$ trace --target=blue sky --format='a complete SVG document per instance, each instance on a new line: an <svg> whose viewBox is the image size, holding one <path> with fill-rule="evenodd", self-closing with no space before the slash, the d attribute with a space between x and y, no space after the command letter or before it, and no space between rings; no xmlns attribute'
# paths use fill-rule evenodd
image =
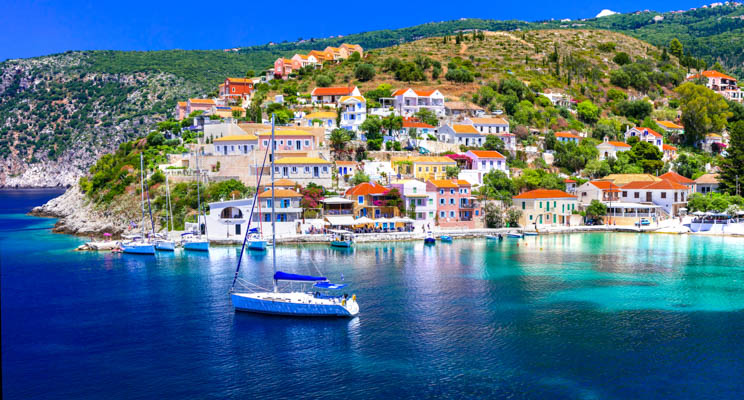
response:
<svg viewBox="0 0 744 400"><path fill-rule="evenodd" d="M545 0L498 2L492 0L426 1L403 1L393 0L326 2L287 0L280 6L269 10L268 1L218 1L214 2L138 0L112 2L76 0L60 1L4 0L0 9L0 60L38 56L72 50L107 49L124 50L197 49L217 49L266 43L270 41L295 40L299 38L321 37L382 29L394 29L428 22L467 18L536 20L592 17L604 8L625 12L646 9L664 11L697 7L706 3L686 0L581 1L577 2Z"/></svg>

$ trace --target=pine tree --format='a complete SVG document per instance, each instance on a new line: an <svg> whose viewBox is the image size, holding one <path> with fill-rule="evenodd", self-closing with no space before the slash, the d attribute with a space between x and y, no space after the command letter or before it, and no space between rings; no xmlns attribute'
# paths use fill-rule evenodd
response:
<svg viewBox="0 0 744 400"><path fill-rule="evenodd" d="M726 149L727 155L721 163L721 170L719 174L719 190L733 195L737 194L742 195L741 185L744 181L744 121L739 121L731 125L729 132L730 138L728 149Z"/></svg>

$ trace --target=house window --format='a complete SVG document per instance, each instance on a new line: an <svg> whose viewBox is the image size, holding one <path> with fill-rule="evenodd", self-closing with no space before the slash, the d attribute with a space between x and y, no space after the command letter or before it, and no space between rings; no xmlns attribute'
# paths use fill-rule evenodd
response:
<svg viewBox="0 0 744 400"><path fill-rule="evenodd" d="M440 205L444 205L445 204L445 200L444 198L440 198Z"/></svg>
<svg viewBox="0 0 744 400"><path fill-rule="evenodd" d="M450 204L453 205L455 204L455 200L454 198L450 198Z"/></svg>
<svg viewBox="0 0 744 400"><path fill-rule="evenodd" d="M627 191L623 191L622 193L622 197L627 197Z"/></svg>
<svg viewBox="0 0 744 400"><path fill-rule="evenodd" d="M296 174L297 172L297 167L293 167L291 168L292 174Z"/></svg>
<svg viewBox="0 0 744 400"><path fill-rule="evenodd" d="M429 218L433 218L434 217L434 213L433 212L429 212Z"/></svg>
<svg viewBox="0 0 744 400"><path fill-rule="evenodd" d="M358 204L363 204L364 202L364 196L360 196L362 195L358 196Z"/></svg>
<svg viewBox="0 0 744 400"><path fill-rule="evenodd" d="M268 147L268 140L263 140L263 145L264 147Z"/></svg>
<svg viewBox="0 0 744 400"><path fill-rule="evenodd" d="M544 206L542 206L542 203L540 200L539 205L538 209L539 207L540 209Z"/></svg>
<svg viewBox="0 0 744 400"><path fill-rule="evenodd" d="M481 164L482 168L485 169L486 165L486 161L482 161Z"/></svg>
<svg viewBox="0 0 744 400"><path fill-rule="evenodd" d="M418 167L418 171L421 172L422 172L422 167Z"/></svg>
<svg viewBox="0 0 744 400"><path fill-rule="evenodd" d="M478 216L479 214L479 210L476 209L475 211L475 215Z"/></svg>
<svg viewBox="0 0 744 400"><path fill-rule="evenodd" d="M279 167L275 167L275 171L274 171L277 175L280 171L280 168Z"/></svg>
<svg viewBox="0 0 744 400"><path fill-rule="evenodd" d="M444 195L444 189L440 189L440 195Z"/></svg>
<svg viewBox="0 0 744 400"><path fill-rule="evenodd" d="M310 167L306 166L305 168L304 166L304 172L307 174L311 173L310 172Z"/></svg>
<svg viewBox="0 0 744 400"><path fill-rule="evenodd" d="M415 187L413 187L413 193L415 194L417 192L417 188Z"/></svg>
<svg viewBox="0 0 744 400"><path fill-rule="evenodd" d="M272 201L271 199L267 199L266 202L266 204L267 208L273 207L272 206Z"/></svg>
<svg viewBox="0 0 744 400"><path fill-rule="evenodd" d="M455 217L455 213L454 211L450 211L449 214L451 218L454 218Z"/></svg>
<svg viewBox="0 0 744 400"><path fill-rule="evenodd" d="M445 218L446 214L444 211L440 211L440 216L441 218Z"/></svg>
<svg viewBox="0 0 744 400"><path fill-rule="evenodd" d="M433 205L434 200L431 198L429 198L428 201L429 205Z"/></svg>
<svg viewBox="0 0 744 400"><path fill-rule="evenodd" d="M292 140L288 140L287 143L288 146L292 146L293 143Z"/></svg>
<svg viewBox="0 0 744 400"><path fill-rule="evenodd" d="M666 192L662 192L661 194L661 198L665 199L666 197Z"/></svg>
<svg viewBox="0 0 744 400"><path fill-rule="evenodd" d="M304 143L305 147L309 147L309 140L305 140Z"/></svg>
<svg viewBox="0 0 744 400"><path fill-rule="evenodd" d="M454 189L450 189L450 194L454 194Z"/></svg>
<svg viewBox="0 0 744 400"><path fill-rule="evenodd" d="M326 166L325 165L322 169L323 173L327 173L328 171L328 167Z"/></svg>
<svg viewBox="0 0 744 400"><path fill-rule="evenodd" d="M526 208L526 202L523 201L522 204L522 209L525 210Z"/></svg>
<svg viewBox="0 0 744 400"><path fill-rule="evenodd" d="M640 193L639 192L635 192L634 194L634 198L638 199L640 197Z"/></svg>

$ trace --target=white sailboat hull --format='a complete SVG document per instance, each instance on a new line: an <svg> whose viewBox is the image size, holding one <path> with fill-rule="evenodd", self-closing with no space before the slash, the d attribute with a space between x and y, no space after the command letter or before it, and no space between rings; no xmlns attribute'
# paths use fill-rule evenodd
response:
<svg viewBox="0 0 744 400"><path fill-rule="evenodd" d="M234 308L238 311L277 315L309 317L353 317L359 313L359 306L353 298L345 299L334 297L317 297L310 293L293 292L289 293L261 292L263 293L232 293L231 298Z"/></svg>
<svg viewBox="0 0 744 400"><path fill-rule="evenodd" d="M175 243L174 241L166 240L159 240L155 242L155 246L156 250L163 251L174 251L175 249Z"/></svg>

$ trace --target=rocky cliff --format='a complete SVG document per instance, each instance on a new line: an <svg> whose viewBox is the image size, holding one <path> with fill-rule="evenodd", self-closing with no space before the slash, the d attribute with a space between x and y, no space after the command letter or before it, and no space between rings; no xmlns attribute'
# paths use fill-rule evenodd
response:
<svg viewBox="0 0 744 400"><path fill-rule="evenodd" d="M99 207L90 202L80 190L76 183L63 194L51 200L45 204L34 208L29 214L37 216L60 218L53 230L54 232L81 235L100 235L104 233L111 233L115 238L129 231L131 221L139 223L141 216L138 199L131 196L119 196L116 202L103 207Z"/></svg>

